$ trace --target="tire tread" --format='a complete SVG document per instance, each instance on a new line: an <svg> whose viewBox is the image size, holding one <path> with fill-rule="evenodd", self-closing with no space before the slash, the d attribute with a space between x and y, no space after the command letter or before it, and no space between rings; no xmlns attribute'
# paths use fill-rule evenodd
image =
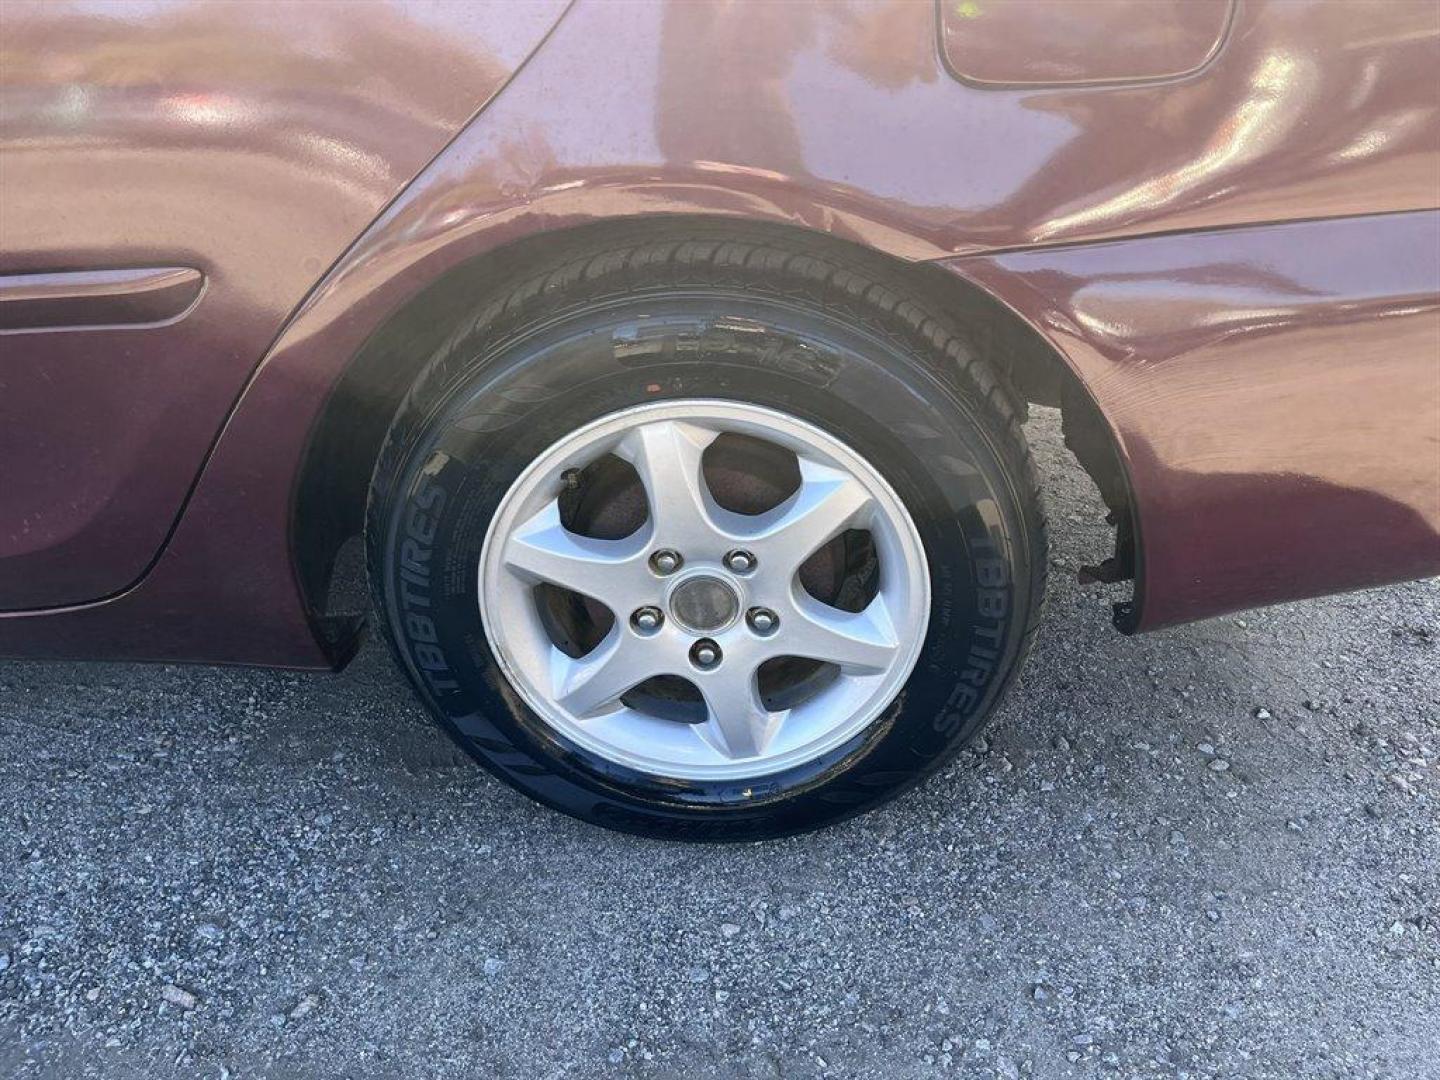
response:
<svg viewBox="0 0 1440 1080"><path fill-rule="evenodd" d="M888 281L884 268L826 250L804 250L804 243L782 244L766 239L728 238L656 239L653 235L627 243L614 240L558 260L481 302L472 317L463 320L424 366L400 404L378 454L369 492L365 533L371 595L377 613L385 610L380 567L390 495L397 487L412 448L430 418L460 381L511 336L597 300L642 290L690 285L737 285L817 307L896 344L950 392L966 400L992 421L995 448L1006 464L1024 520L1022 524L1030 575L1017 653L995 696L998 702L1021 669L1041 623L1047 589L1046 518L1038 474L1021 426L1025 408L1001 375L1004 366L988 363L974 342L990 337L982 328L966 328L928 298L908 295L905 284ZM391 647L399 651L387 618L379 619Z"/></svg>

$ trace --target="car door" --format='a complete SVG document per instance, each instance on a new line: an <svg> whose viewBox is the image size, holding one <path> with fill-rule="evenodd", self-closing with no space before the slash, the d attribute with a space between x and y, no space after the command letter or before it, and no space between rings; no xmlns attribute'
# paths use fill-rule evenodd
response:
<svg viewBox="0 0 1440 1080"><path fill-rule="evenodd" d="M71 605L114 594L139 579L161 549L228 411L267 347L313 285L369 223L504 84L564 10L564 0L512 4L410 3L28 2L9 0L0 9L0 552L0 610Z"/></svg>

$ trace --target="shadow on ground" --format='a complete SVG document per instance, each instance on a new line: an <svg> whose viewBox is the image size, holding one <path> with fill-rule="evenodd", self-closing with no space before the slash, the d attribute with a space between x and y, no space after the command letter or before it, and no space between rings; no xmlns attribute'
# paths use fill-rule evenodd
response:
<svg viewBox="0 0 1440 1080"><path fill-rule="evenodd" d="M1074 584L1074 567L1105 551L1094 491L1062 451L1054 415L1043 411L1030 426L1046 476L1054 531L1049 624L1026 673L983 745L897 804L826 832L771 844L728 848L671 846L602 832L532 805L459 758L427 723L381 649L372 644L342 676L112 665L0 663L0 1073L24 1077L927 1076L1440 1076L1440 653L1440 589L1434 581L1284 608L1128 640L1108 629L1109 592Z"/></svg>

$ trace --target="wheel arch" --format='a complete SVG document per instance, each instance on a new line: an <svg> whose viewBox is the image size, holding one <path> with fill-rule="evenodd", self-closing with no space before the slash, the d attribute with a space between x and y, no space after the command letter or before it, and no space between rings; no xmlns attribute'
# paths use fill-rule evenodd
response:
<svg viewBox="0 0 1440 1080"><path fill-rule="evenodd" d="M871 271L898 289L963 323L1001 373L1022 411L1028 402L1062 409L1067 443L1105 496L1117 529L1117 554L1098 569L1114 580L1132 575L1135 551L1129 482L1114 430L1064 354L1035 327L985 289L928 261L915 261L829 233L783 223L695 214L607 219L528 235L449 266L394 308L347 361L312 426L295 482L290 527L291 552L306 608L319 615L340 615L344 599L362 594L336 572L349 542L361 533L371 473L388 426L423 364L466 313L472 313L490 293L546 264L567 259L583 250L632 240L742 235L817 254L863 260Z"/></svg>

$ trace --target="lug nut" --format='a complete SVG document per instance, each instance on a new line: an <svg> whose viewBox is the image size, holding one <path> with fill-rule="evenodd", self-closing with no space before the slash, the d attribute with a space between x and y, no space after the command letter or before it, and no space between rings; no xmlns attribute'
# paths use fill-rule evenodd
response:
<svg viewBox="0 0 1440 1080"><path fill-rule="evenodd" d="M733 572L743 574L752 571L756 565L756 560L753 554L744 550L734 550L726 555L724 561L727 568Z"/></svg>
<svg viewBox="0 0 1440 1080"><path fill-rule="evenodd" d="M650 559L652 568L657 574L668 575L674 573L683 565L683 560L678 552L666 549L655 552Z"/></svg>
<svg viewBox="0 0 1440 1080"><path fill-rule="evenodd" d="M778 626L778 618L774 612L768 609L757 607L749 610L747 614L747 620L752 630L762 635L767 635L773 632Z"/></svg>
<svg viewBox="0 0 1440 1080"><path fill-rule="evenodd" d="M652 633L660 628L663 621L663 613L657 608L650 606L638 608L632 615L631 620L636 630L645 633Z"/></svg>
<svg viewBox="0 0 1440 1080"><path fill-rule="evenodd" d="M711 669L718 665L722 657L721 649L713 640L703 639L692 647L690 655L695 666L703 670Z"/></svg>

